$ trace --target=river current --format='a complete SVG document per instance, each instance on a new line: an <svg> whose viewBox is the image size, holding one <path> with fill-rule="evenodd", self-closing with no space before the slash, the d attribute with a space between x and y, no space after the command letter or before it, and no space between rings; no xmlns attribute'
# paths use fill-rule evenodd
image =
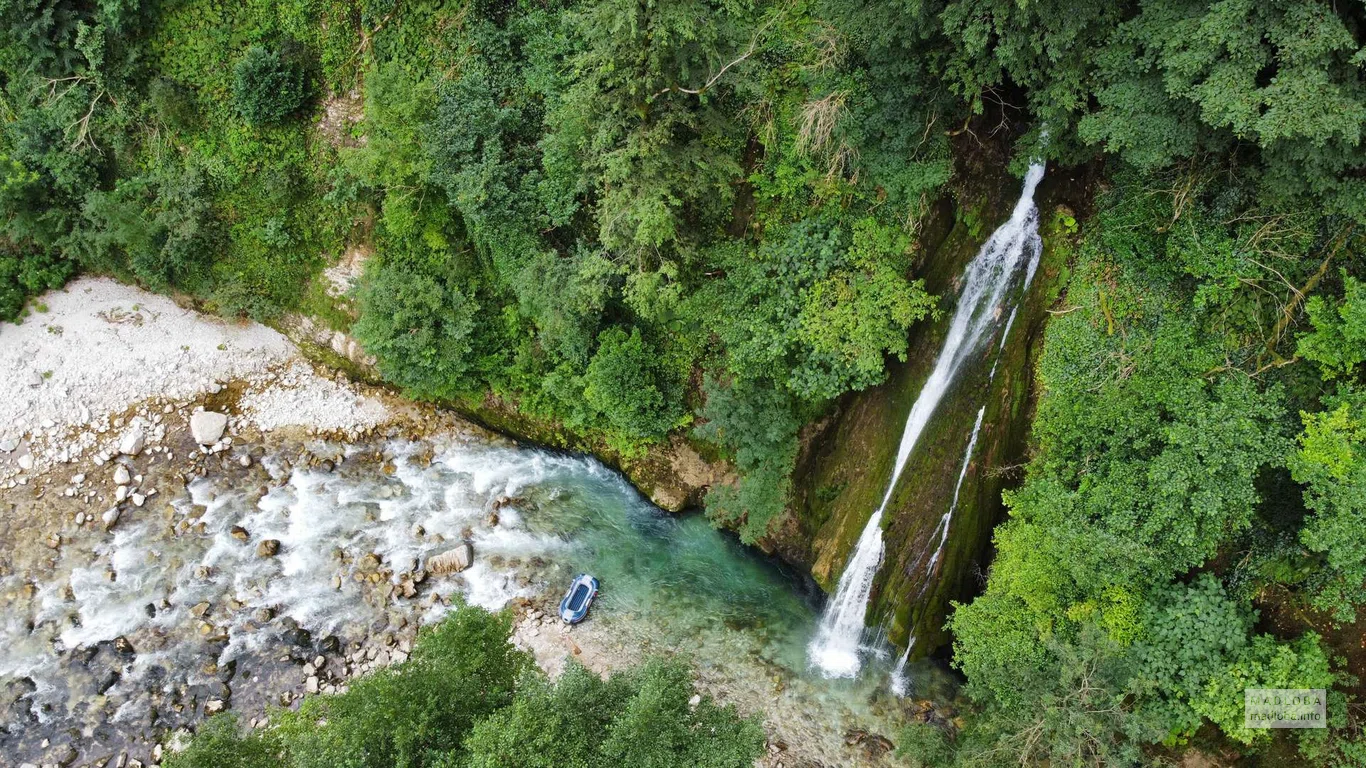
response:
<svg viewBox="0 0 1366 768"><path fill-rule="evenodd" d="M820 598L808 582L713 528L701 514L670 515L653 506L620 476L591 459L459 436L348 445L314 440L299 453L256 449L250 465L188 481L183 491L130 514L109 532L74 540L51 559L51 576L34 585L12 574L0 581L0 691L5 692L5 738L18 752L33 752L38 735L77 732L82 756L117 752L193 724L222 703L248 713L282 701L268 681L288 679L298 687L298 667L318 654L346 656L371 638L435 621L460 599L492 610L536 603L548 612L574 573L592 572L603 586L588 621L567 635L585 650L584 659L636 660L651 652L682 653L696 665L703 688L765 719L771 733L811 759L837 764L850 759L850 732L892 735L914 705L889 693L885 683L892 660L875 658L856 680L826 680L808 668L805 649L816 631ZM474 564L457 575L423 575L425 561L462 541L472 543ZM918 696L945 700L953 687L942 670L925 664L911 670L909 686ZM259 551L266 541L279 542L273 556Z"/></svg>

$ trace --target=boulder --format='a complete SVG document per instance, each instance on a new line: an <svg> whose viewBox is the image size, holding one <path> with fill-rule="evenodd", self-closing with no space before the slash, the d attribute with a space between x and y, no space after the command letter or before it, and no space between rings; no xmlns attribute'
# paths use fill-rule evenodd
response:
<svg viewBox="0 0 1366 768"><path fill-rule="evenodd" d="M146 441L146 435L140 427L136 427L123 434L119 444L119 453L124 455L133 456L137 456L144 448Z"/></svg>
<svg viewBox="0 0 1366 768"><path fill-rule="evenodd" d="M473 561L472 545L468 542L463 542L452 549L428 559L425 567L426 571L435 574L458 573L469 567Z"/></svg>
<svg viewBox="0 0 1366 768"><path fill-rule="evenodd" d="M257 557L270 557L274 556L278 553L280 546L280 541L273 539L266 539L259 543L256 549Z"/></svg>
<svg viewBox="0 0 1366 768"><path fill-rule="evenodd" d="M200 445L210 445L218 442L223 435L227 424L227 415L212 411L197 411L190 417L190 428L193 439Z"/></svg>
<svg viewBox="0 0 1366 768"><path fill-rule="evenodd" d="M113 479L116 484L120 486L128 485L131 481L131 475L126 466L120 464L115 469L113 475Z"/></svg>
<svg viewBox="0 0 1366 768"><path fill-rule="evenodd" d="M235 539L242 542L245 542L249 540L250 536L249 532L241 526L235 525L230 528L230 535Z"/></svg>
<svg viewBox="0 0 1366 768"><path fill-rule="evenodd" d="M118 671L113 669L107 671L97 679L95 688L97 694L103 695L117 684L120 679L120 675Z"/></svg>
<svg viewBox="0 0 1366 768"><path fill-rule="evenodd" d="M51 763L64 768L74 762L78 756L78 752L72 744L67 743L57 746L50 754L48 759Z"/></svg>

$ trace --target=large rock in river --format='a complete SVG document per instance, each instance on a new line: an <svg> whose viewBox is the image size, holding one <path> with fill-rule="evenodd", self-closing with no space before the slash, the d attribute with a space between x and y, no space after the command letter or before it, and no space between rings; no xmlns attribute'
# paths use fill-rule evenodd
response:
<svg viewBox="0 0 1366 768"><path fill-rule="evenodd" d="M462 542L454 548L434 557L428 559L425 570L434 574L459 573L469 567L473 561L472 545L468 542Z"/></svg>
<svg viewBox="0 0 1366 768"><path fill-rule="evenodd" d="M190 424L190 429L195 442L201 445L210 445L216 443L222 436L227 424L227 415L212 411L198 411L191 415Z"/></svg>

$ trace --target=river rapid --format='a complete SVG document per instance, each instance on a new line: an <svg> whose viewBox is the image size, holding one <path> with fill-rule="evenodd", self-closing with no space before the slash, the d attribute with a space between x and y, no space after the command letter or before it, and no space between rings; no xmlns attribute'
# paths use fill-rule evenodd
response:
<svg viewBox="0 0 1366 768"><path fill-rule="evenodd" d="M929 663L910 669L907 699L893 695L885 686L891 662L875 647L872 661L855 680L826 680L808 668L804 650L816 631L820 598L808 581L749 550L696 514L672 515L655 508L621 477L592 459L519 446L473 429L419 430L420 436L392 428L385 434L352 441L316 438L239 442L213 456L195 455L194 472L171 462L127 463L141 485L161 490L108 525L56 490L36 500L14 488L5 522L0 585L0 748L16 762L98 763L121 756L154 764L164 741L180 741L205 715L231 708L246 727L268 727L270 706L296 706L301 694L344 690L348 678L406 658L416 631L461 601L519 614L515 639L554 674L571 657L602 673L656 653L684 654L698 669L700 688L763 719L771 740L767 765L878 765L898 726L911 718L943 715L928 708L955 695L950 677ZM603 588L588 621L570 630L553 618L560 589L579 571L596 574ZM427 575L424 563L461 542L472 544L474 563L458 575Z"/></svg>

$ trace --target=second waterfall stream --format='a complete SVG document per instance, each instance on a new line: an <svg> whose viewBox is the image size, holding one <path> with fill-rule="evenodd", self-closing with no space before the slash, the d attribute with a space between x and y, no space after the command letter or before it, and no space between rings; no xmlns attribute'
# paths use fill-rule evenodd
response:
<svg viewBox="0 0 1366 768"><path fill-rule="evenodd" d="M1014 317L1014 312L1005 312L1006 304L1022 296L1032 280L1043 248L1038 231L1038 211L1032 196L1044 175L1044 165L1040 161L1029 166L1021 194L1008 221L995 231L964 270L961 293L943 347L928 378L910 410L891 475L881 503L869 519L844 570L808 650L809 661L826 677L853 677L859 672L867 606L875 577L883 558L882 519L904 466L930 418L964 364L1005 314ZM1011 291L1022 280L1019 291Z"/></svg>

